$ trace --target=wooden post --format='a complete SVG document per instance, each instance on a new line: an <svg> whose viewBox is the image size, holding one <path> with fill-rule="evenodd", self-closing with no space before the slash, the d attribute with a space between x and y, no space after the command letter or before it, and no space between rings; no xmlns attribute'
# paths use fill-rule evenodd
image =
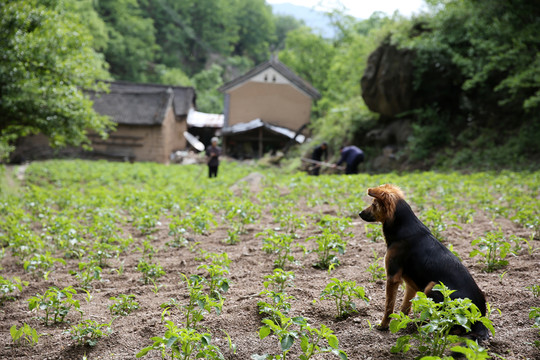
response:
<svg viewBox="0 0 540 360"><path fill-rule="evenodd" d="M263 127L262 127L260 128L259 129L259 138L258 145L259 159L263 157Z"/></svg>

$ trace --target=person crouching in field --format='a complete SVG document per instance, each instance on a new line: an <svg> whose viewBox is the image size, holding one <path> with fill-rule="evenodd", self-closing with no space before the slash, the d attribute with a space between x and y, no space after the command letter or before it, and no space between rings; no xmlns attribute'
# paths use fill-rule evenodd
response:
<svg viewBox="0 0 540 360"><path fill-rule="evenodd" d="M344 161L346 163L346 167L345 174L358 174L358 166L364 159L364 155L363 151L359 148L353 145L349 146L343 147L340 150L341 154L341 158L334 167L341 165Z"/></svg>
<svg viewBox="0 0 540 360"><path fill-rule="evenodd" d="M208 169L209 167L209 178L217 177L219 164L219 157L221 154L221 148L217 146L218 142L218 138L214 136L211 140L211 144L206 150Z"/></svg>
<svg viewBox="0 0 540 360"><path fill-rule="evenodd" d="M328 156L328 144L325 142L323 142L318 146L314 148L311 159L320 162L324 160L327 160ZM320 172L321 165L320 164L316 164L311 170L310 174L316 176L318 176Z"/></svg>

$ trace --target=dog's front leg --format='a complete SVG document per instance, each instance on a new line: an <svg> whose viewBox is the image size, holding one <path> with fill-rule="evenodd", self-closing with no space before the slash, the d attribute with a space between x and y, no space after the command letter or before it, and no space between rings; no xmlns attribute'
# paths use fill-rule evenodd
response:
<svg viewBox="0 0 540 360"><path fill-rule="evenodd" d="M410 311L411 305L411 300L413 299L416 294L417 290L417 288L412 285L406 280L406 286L405 290L402 304L400 310L402 312L406 315L408 315Z"/></svg>
<svg viewBox="0 0 540 360"><path fill-rule="evenodd" d="M387 275L386 288L386 295L385 310L383 318L380 324L377 328L380 330L387 330L389 326L390 320L390 316L394 311L395 304L397 292L399 286L402 282L402 268L398 272L392 275Z"/></svg>

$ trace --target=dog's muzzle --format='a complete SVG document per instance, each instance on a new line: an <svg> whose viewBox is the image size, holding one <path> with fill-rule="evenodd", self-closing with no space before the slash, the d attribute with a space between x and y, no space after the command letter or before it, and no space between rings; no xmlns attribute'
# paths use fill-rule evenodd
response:
<svg viewBox="0 0 540 360"><path fill-rule="evenodd" d="M371 222L375 222L376 220L374 216L371 212L364 210L363 211L359 213L359 215L364 221Z"/></svg>

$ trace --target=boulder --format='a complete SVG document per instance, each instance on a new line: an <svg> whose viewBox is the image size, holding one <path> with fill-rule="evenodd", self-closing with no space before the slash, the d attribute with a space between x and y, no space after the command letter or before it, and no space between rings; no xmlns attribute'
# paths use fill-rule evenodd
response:
<svg viewBox="0 0 540 360"><path fill-rule="evenodd" d="M413 75L413 63L414 51L403 49L399 49L394 45L383 43L369 56L367 66L361 81L362 95L365 102L370 110L385 116L392 117L411 109L413 100L413 95L414 91L412 83Z"/></svg>

